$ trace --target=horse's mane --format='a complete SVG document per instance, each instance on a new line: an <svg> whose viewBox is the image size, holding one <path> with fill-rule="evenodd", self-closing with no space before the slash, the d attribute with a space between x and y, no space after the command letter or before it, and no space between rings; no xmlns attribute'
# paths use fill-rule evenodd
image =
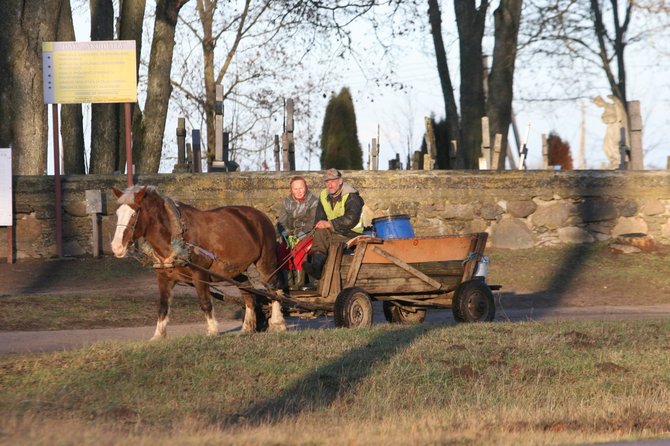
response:
<svg viewBox="0 0 670 446"><path fill-rule="evenodd" d="M144 187L139 185L135 185L131 186L128 186L124 191L122 195L118 198L117 203L120 204L125 204L130 205L134 204L135 197L135 193ZM149 185L147 188L147 192L157 192L157 187Z"/></svg>

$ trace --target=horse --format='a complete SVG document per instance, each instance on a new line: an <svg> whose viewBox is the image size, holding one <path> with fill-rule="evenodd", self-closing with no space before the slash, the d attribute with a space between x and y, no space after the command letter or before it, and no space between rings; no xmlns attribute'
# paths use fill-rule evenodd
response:
<svg viewBox="0 0 670 446"><path fill-rule="evenodd" d="M273 224L264 213L250 206L226 206L204 211L161 195L155 187L134 185L122 191L116 188L111 189L118 199L117 222L115 233L111 244L112 250L117 259L128 255L130 243L137 242L142 252L152 260L157 277L159 293L158 321L152 340L165 338L174 286L180 281L194 287L206 319L208 335L218 335L218 324L213 313L210 283L229 280L246 273L252 280L259 275L264 285L272 289L280 289L282 282L280 275L274 274L277 266L275 230ZM267 319L263 312L259 311L261 302L267 302L267 298L240 288L245 310L242 332L264 330ZM284 331L286 327L279 302L272 299L272 314L267 328L271 331Z"/></svg>

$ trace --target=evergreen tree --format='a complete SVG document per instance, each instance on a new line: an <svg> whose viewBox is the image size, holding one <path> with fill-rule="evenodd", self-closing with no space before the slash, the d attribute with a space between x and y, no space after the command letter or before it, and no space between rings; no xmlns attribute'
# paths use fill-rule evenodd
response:
<svg viewBox="0 0 670 446"><path fill-rule="evenodd" d="M356 118L352 99L349 89L344 87L337 96L331 96L326 109L322 130L321 141L321 147L322 151L320 159L322 169L333 168L345 170L363 170L363 158L361 146L357 136Z"/></svg>

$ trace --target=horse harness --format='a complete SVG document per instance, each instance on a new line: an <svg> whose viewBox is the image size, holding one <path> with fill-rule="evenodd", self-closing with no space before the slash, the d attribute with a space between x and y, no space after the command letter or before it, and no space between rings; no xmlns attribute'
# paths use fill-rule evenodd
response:
<svg viewBox="0 0 670 446"><path fill-rule="evenodd" d="M213 262L217 260L216 255L205 249L184 240L184 233L186 228L177 204L169 197L163 196L164 204L170 223L170 228L171 236L170 245L171 253L166 257L159 255L151 245L143 238L138 238L139 250L150 260L144 263L152 264L153 269L169 269L178 266L187 266L192 265L192 258L194 254L205 257L208 261L206 268L209 268ZM139 208L137 212L139 215Z"/></svg>

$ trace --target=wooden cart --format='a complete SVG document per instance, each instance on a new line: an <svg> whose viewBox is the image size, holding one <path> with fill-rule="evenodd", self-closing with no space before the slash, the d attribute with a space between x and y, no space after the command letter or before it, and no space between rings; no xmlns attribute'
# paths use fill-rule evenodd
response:
<svg viewBox="0 0 670 446"><path fill-rule="evenodd" d="M460 322L492 321L495 314L495 307L492 291L501 287L488 285L484 276L475 275L481 263L489 260L483 256L488 233L474 233L465 235L386 239L361 236L349 241L349 245L335 244L331 246L318 289L314 291L293 291L279 298L292 315L305 316L326 312L334 315L335 322L338 327L366 327L372 324L372 301L382 301L385 317L389 322L409 324L423 322L428 308L451 308L455 319Z"/></svg>

